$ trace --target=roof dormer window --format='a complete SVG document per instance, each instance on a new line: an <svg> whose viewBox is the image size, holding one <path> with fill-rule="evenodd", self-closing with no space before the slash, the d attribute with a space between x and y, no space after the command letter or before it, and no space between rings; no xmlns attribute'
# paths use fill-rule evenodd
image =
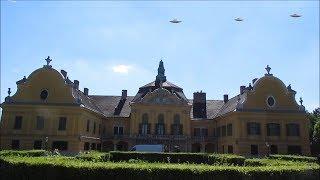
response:
<svg viewBox="0 0 320 180"><path fill-rule="evenodd" d="M267 99L267 105L270 107L274 107L275 103L275 100L273 96L269 96Z"/></svg>
<svg viewBox="0 0 320 180"><path fill-rule="evenodd" d="M40 94L41 101L42 100L46 100L48 96L48 91L46 90L42 90Z"/></svg>

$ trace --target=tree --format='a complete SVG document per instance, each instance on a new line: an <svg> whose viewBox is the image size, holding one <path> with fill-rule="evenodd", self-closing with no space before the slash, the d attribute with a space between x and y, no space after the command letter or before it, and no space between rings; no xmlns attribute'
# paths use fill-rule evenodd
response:
<svg viewBox="0 0 320 180"><path fill-rule="evenodd" d="M320 108L316 108L312 113L308 113L308 118L310 121L309 131L310 145L311 153L312 155L316 155L320 154Z"/></svg>
<svg viewBox="0 0 320 180"><path fill-rule="evenodd" d="M319 121L315 124L313 132L313 139L312 139L314 143L319 144L320 144L320 121Z"/></svg>

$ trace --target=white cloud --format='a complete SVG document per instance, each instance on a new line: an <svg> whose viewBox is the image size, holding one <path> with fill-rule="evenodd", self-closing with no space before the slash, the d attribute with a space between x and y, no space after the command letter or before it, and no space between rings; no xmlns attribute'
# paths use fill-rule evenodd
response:
<svg viewBox="0 0 320 180"><path fill-rule="evenodd" d="M132 66L126 65L117 65L112 67L113 72L117 73L126 74L128 73L131 68L132 70Z"/></svg>

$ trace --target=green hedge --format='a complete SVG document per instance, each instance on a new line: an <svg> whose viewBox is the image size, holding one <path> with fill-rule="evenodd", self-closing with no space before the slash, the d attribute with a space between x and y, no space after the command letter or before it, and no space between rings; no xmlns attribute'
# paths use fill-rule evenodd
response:
<svg viewBox="0 0 320 180"><path fill-rule="evenodd" d="M1 151L0 152L0 156L13 156L30 157L34 157L45 156L49 154L50 153L44 150L20 150L22 151L16 150L3 150Z"/></svg>
<svg viewBox="0 0 320 180"><path fill-rule="evenodd" d="M261 159L246 159L244 162L244 166L256 166L254 167L259 166L263 166L266 164L264 163L263 163Z"/></svg>
<svg viewBox="0 0 320 180"><path fill-rule="evenodd" d="M109 161L109 153L104 153L96 151L90 151L88 152L84 152L80 153L75 157L78 159L79 159L87 161L100 162L105 161Z"/></svg>
<svg viewBox="0 0 320 180"><path fill-rule="evenodd" d="M130 161L128 160L133 159L140 160L150 162L154 162L177 163L189 163L202 164L200 163L207 164L226 164L243 165L244 163L245 158L241 156L229 154L218 154L196 153L157 153L135 152L125 152L113 151L111 152L110 153L110 160L115 162L124 161Z"/></svg>
<svg viewBox="0 0 320 180"><path fill-rule="evenodd" d="M276 159L285 160L296 161L311 162L317 162L317 158L315 157L302 156L294 155L271 155L270 154L269 159Z"/></svg>
<svg viewBox="0 0 320 180"><path fill-rule="evenodd" d="M39 179L54 180L58 179L69 180L104 180L108 179L117 180L173 180L256 180L265 180L269 179L276 180L303 180L301 179L315 180L319 179L320 167L317 163L297 162L290 162L285 166L280 166L246 167L221 165L185 164L151 163L99 162L94 163L87 161L78 160L74 158L59 157L17 157L9 156L7 157L0 157L0 179L16 180L29 179L37 180Z"/></svg>

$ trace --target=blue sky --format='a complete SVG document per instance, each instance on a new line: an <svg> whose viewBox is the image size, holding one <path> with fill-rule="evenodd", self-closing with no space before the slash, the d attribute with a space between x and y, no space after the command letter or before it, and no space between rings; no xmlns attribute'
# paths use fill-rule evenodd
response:
<svg viewBox="0 0 320 180"><path fill-rule="evenodd" d="M223 94L228 94L232 97L238 94L240 85L247 85L254 78L264 76L266 64L272 67L271 73L283 80L286 85L291 84L292 88L297 91L296 98L303 97L306 108L310 111L319 106L319 2L313 1L274 2L270 1L257 2L253 1L241 2L232 1L224 2L215 1L193 2L168 2L164 1L144 2L123 1L119 2L39 2L1 1L1 103L7 95L7 87L11 88L14 94L16 90L16 81L29 74L34 70L44 65L46 56L50 55L53 59L52 64L57 70L65 69L72 80L76 79L80 80L80 88L89 87L89 94L106 95L120 95L122 89L127 89L129 95L135 95L139 87L155 79L159 59L163 59L168 80L182 87L187 97L192 98L192 92L203 90L207 93L207 99L223 99ZM172 24L167 21L175 17L182 20L182 24ZM301 14L302 18L290 18L293 13ZM245 18L243 22L233 21L237 17Z"/></svg>

